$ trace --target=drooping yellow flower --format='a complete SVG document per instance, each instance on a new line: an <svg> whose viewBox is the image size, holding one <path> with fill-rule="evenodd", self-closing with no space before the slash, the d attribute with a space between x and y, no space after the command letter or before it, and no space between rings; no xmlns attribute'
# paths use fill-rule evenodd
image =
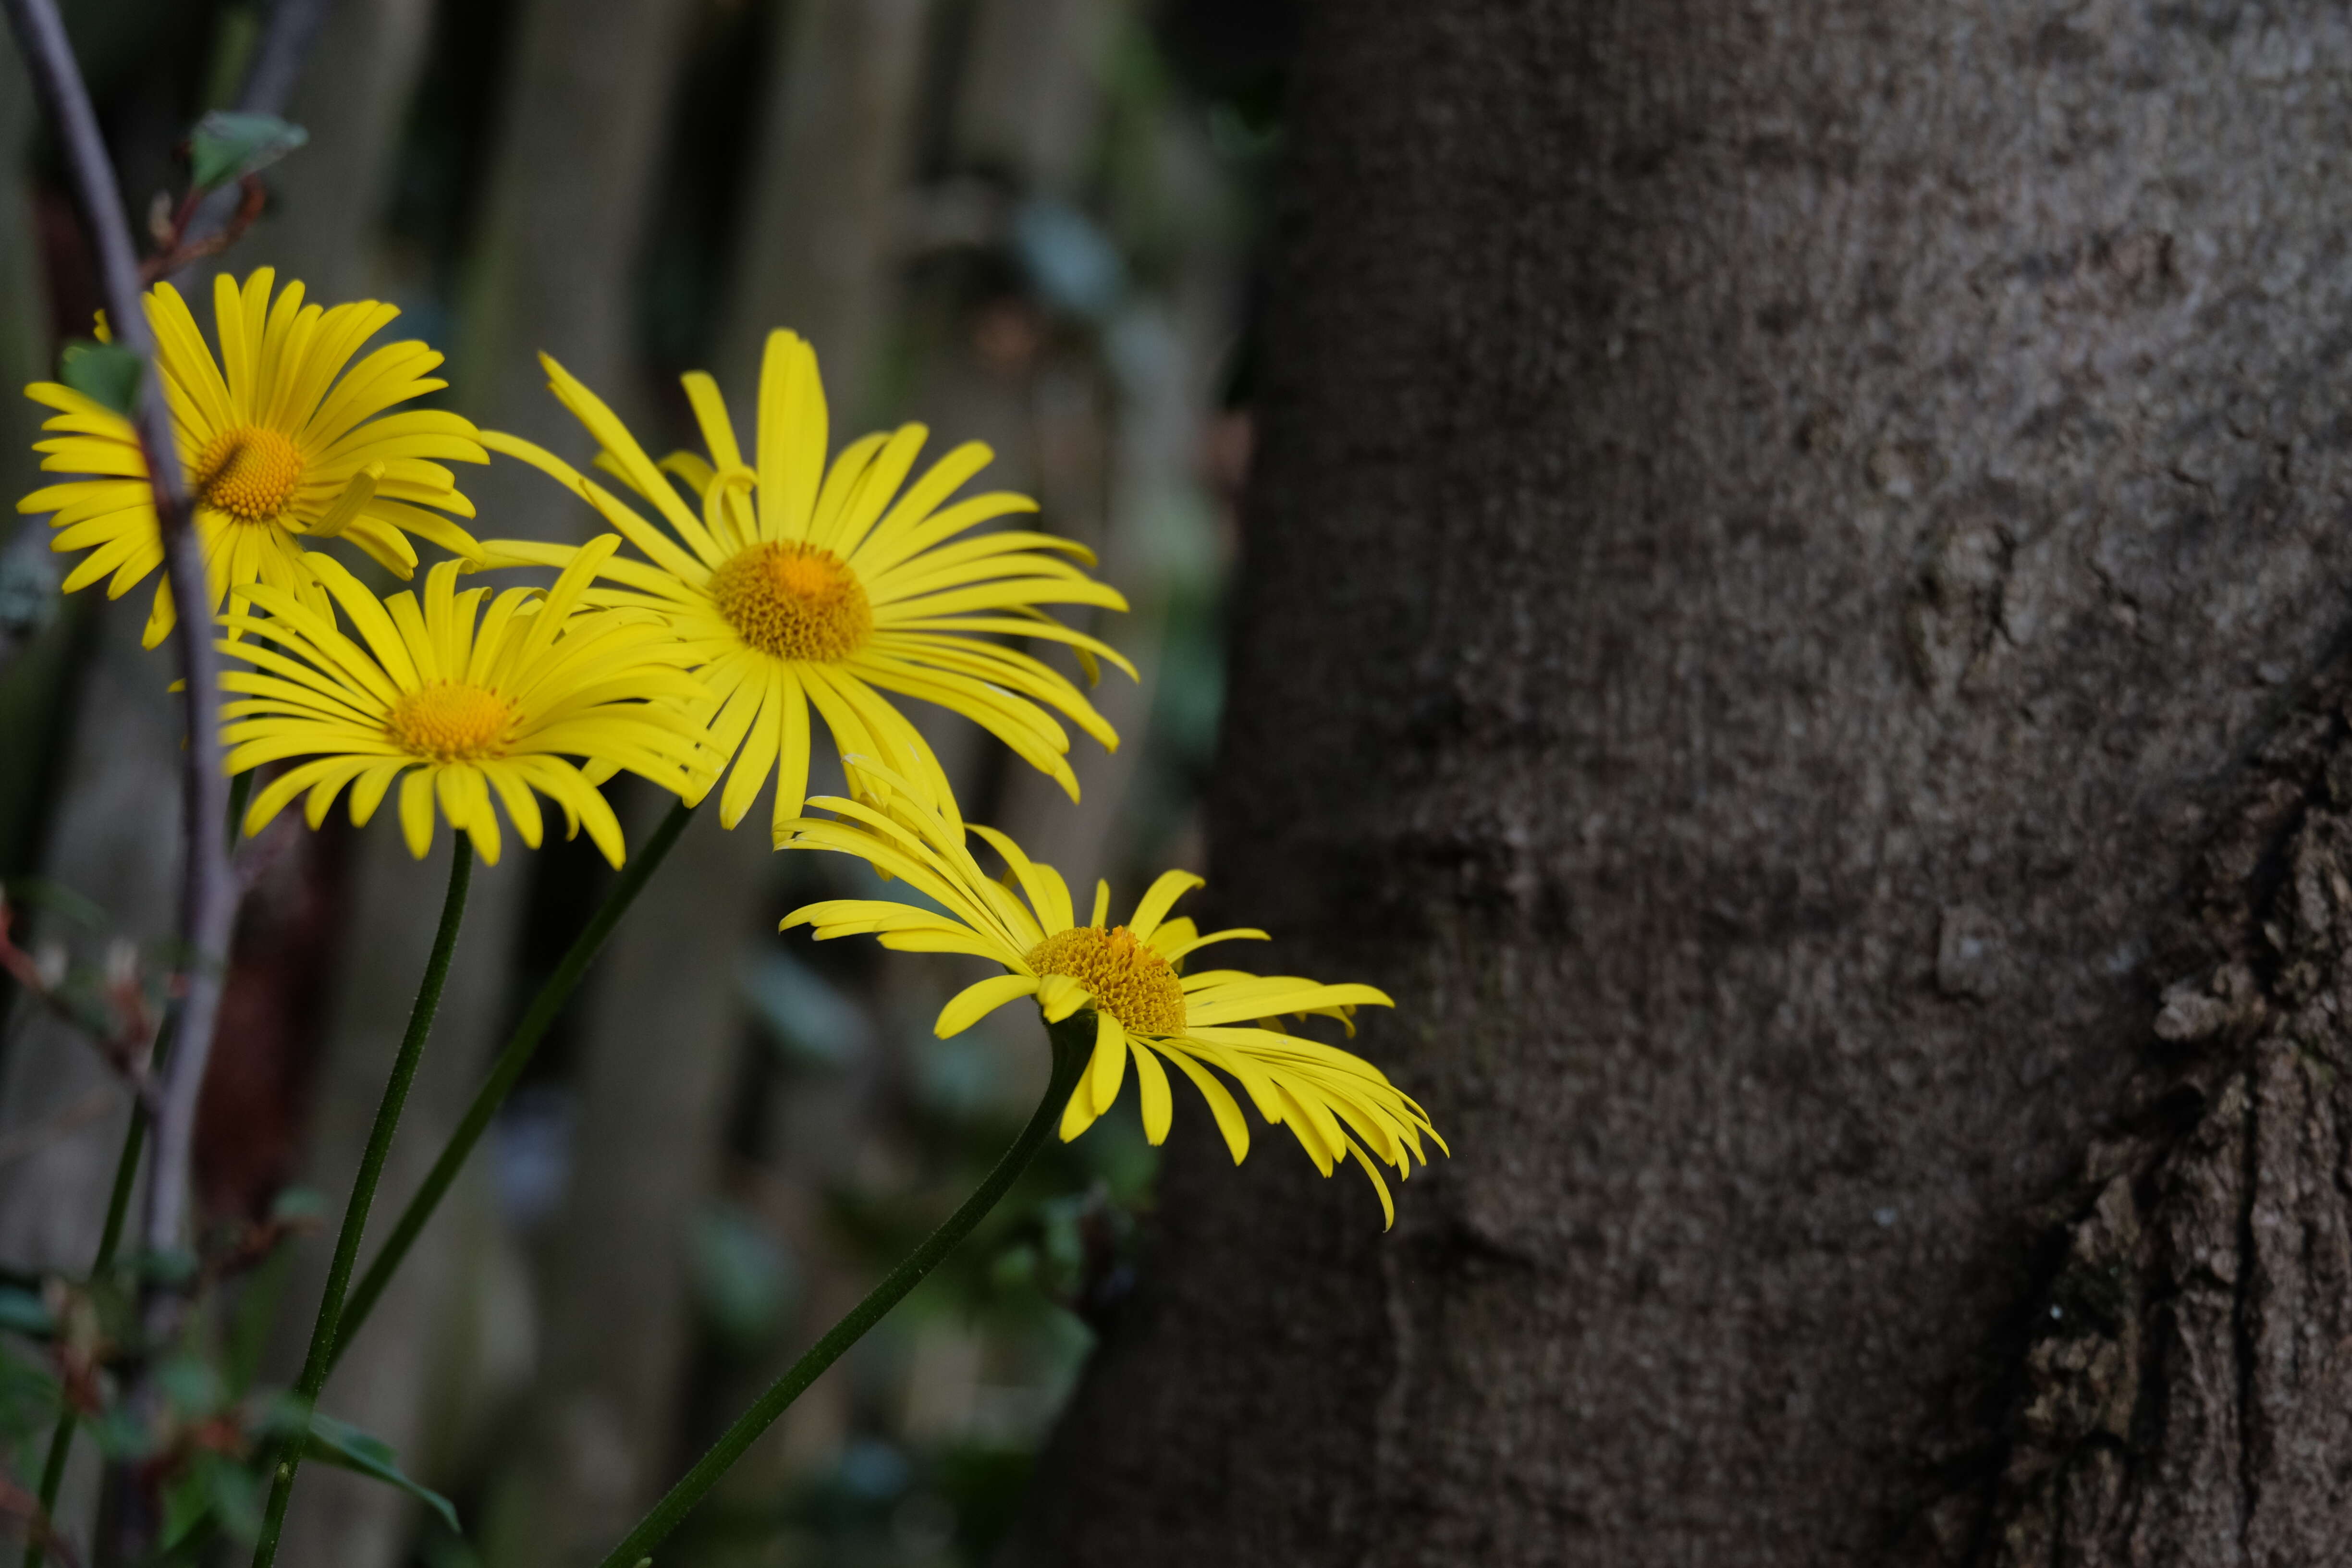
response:
<svg viewBox="0 0 2352 1568"><path fill-rule="evenodd" d="M950 792L929 744L885 693L935 702L981 724L1076 797L1060 714L1110 748L1117 735L1069 679L995 638L1025 636L1069 644L1091 676L1097 658L1135 670L1105 643L1055 621L1040 605L1094 605L1124 610L1125 600L1061 556L1094 564L1085 547L1043 532L1009 530L958 538L992 518L1036 510L1030 498L997 491L943 505L992 456L980 442L957 447L902 490L927 433L919 424L859 438L826 465L827 412L813 350L792 332L774 331L765 346L752 463L747 463L715 381L698 372L683 378L709 455L675 454L657 467L604 402L545 355L551 390L602 447L596 461L657 512L662 527L544 449L503 433L484 432L485 446L531 463L586 500L645 556L608 562L597 602L648 607L668 617L696 653L698 670L716 700L708 734L721 766L735 759L719 803L724 826L739 823L772 774L778 781L772 821L782 824L803 810L814 708L844 757L875 757L931 799ZM501 540L487 545L496 563L566 564L574 548ZM690 508L663 469L680 478L700 500Z"/></svg>
<svg viewBox="0 0 2352 1568"><path fill-rule="evenodd" d="M541 816L533 791L554 800L575 835L582 826L615 868L625 856L620 825L591 780L624 767L682 794L698 763L699 724L686 710L705 700L674 635L654 616L585 607L583 591L616 542L588 546L551 589L457 590L459 563L441 563L428 573L422 604L411 591L381 601L335 561L313 556L308 568L356 630L357 640L340 630L332 607L320 612L280 587L256 584L247 595L267 618L232 609L222 650L252 667L225 672L224 737L231 773L282 760L307 759L259 788L244 820L247 834L256 833L305 790L307 818L315 828L348 784L352 822L366 823L396 779L401 822L411 851L422 858L432 840L436 799L453 829L467 833L485 862L497 862L501 838L493 794L527 846L541 843ZM567 758L586 759L590 777Z"/></svg>
<svg viewBox="0 0 2352 1568"><path fill-rule="evenodd" d="M1326 1015L1348 1023L1357 1006L1391 1005L1377 988L1226 970L1182 973L1187 956L1213 942L1266 935L1246 928L1201 934L1189 918L1169 918L1173 903L1202 879L1178 870L1159 877L1124 924L1108 925L1109 886L1098 882L1089 922L1078 925L1067 885L1053 868L1034 862L1003 833L971 826L1008 865L1005 880L989 879L967 847L964 826L947 811L900 793L885 810L832 796L814 800L841 819L803 818L779 827L779 847L847 852L936 901L938 910L886 900L829 900L793 911L782 927L812 926L818 940L870 932L892 949L978 954L1008 972L969 986L946 1004L934 1027L944 1038L1017 997L1034 997L1049 1023L1092 1005L1097 1019L1094 1054L1060 1121L1063 1139L1074 1139L1114 1104L1130 1058L1137 1076L1146 1137L1158 1145L1170 1129L1173 1106L1162 1058L1187 1076L1205 1098L1237 1164L1248 1152L1248 1124L1215 1069L1238 1080L1265 1121L1287 1126L1325 1176L1351 1155L1371 1179L1390 1224L1395 1210L1377 1162L1407 1177L1415 1158L1426 1163L1423 1135L1444 1148L1422 1108L1361 1058L1281 1028L1280 1016Z"/></svg>
<svg viewBox="0 0 2352 1568"><path fill-rule="evenodd" d="M446 384L428 374L443 358L417 341L383 345L345 371L361 346L399 314L393 306L369 300L327 308L303 303L303 284L291 282L271 300L273 271L261 268L240 288L225 275L215 279L217 363L177 290L164 282L144 300L216 611L227 592L257 580L324 606L303 543L343 536L404 579L418 562L409 533L469 557L480 552L469 533L426 507L473 516L445 461L488 462L469 421L434 410L384 411ZM58 411L43 426L52 437L37 443L44 470L91 476L49 486L22 499L19 512L53 512L54 551L90 550L62 584L69 593L110 576L108 597L119 598L162 564L163 547L143 454L130 420L71 388L45 381L26 389L32 399ZM143 640L156 647L174 625L172 594L159 583Z"/></svg>

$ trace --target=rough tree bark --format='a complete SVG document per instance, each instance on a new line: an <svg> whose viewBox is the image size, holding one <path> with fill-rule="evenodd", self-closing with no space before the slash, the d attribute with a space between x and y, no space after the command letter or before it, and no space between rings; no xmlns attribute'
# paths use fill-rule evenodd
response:
<svg viewBox="0 0 2352 1568"><path fill-rule="evenodd" d="M339 0L328 12L287 113L311 133L311 143L302 155L288 160L272 176L279 205L258 233L227 258L240 270L267 260L307 282L313 299L328 301L366 297L380 286L373 264L391 196L404 128L423 62L432 20L429 0ZM414 321L401 322L386 340L416 332Z"/></svg>
<svg viewBox="0 0 2352 1568"><path fill-rule="evenodd" d="M1212 859L1223 912L1276 930L1283 966L1380 981L1401 1004L1362 1043L1429 1104L1457 1157L1406 1189L1391 1236L1356 1182L1316 1183L1277 1134L1236 1173L1182 1116L1145 1285L1112 1331L1065 1427L1035 1521L1041 1557L1074 1563L2301 1563L2335 1560L2352 1521L2352 1182L2345 945L2352 931L2347 218L2352 29L2326 5L1832 1L1578 7L1402 1L1313 7L1292 106L1290 183Z"/></svg>

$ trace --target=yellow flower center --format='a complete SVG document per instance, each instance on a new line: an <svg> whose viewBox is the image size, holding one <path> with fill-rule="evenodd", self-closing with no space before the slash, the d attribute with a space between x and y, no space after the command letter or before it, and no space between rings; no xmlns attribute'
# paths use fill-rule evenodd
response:
<svg viewBox="0 0 2352 1568"><path fill-rule="evenodd" d="M415 755L446 763L476 761L506 754L508 733L516 715L514 705L503 696L479 687L437 679L415 690L403 693L393 708L386 726L392 740Z"/></svg>
<svg viewBox="0 0 2352 1568"><path fill-rule="evenodd" d="M190 478L197 502L247 522L277 519L289 506L303 473L303 459L291 439L275 431L244 425L217 434L196 458Z"/></svg>
<svg viewBox="0 0 2352 1568"><path fill-rule="evenodd" d="M799 542L769 542L752 544L712 574L708 588L720 613L749 646L782 658L827 662L840 661L863 646L874 627L867 595L855 574L831 552Z"/></svg>
<svg viewBox="0 0 2352 1568"><path fill-rule="evenodd" d="M1164 957L1123 925L1106 929L1093 926L1074 928L1053 934L1025 955L1028 967L1040 975L1062 974L1081 982L1099 1006L1108 1012L1131 1034L1161 1037L1182 1035L1187 1021L1181 979Z"/></svg>

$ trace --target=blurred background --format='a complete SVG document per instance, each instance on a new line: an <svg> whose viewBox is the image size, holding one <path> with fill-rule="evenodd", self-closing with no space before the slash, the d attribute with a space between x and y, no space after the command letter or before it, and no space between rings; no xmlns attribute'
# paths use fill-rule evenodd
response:
<svg viewBox="0 0 2352 1568"><path fill-rule="evenodd" d="M961 721L929 727L967 806L1083 883L1108 874L1124 901L1159 868L1200 865L1195 795L1220 711L1221 608L1249 440L1253 315L1290 27L1286 5L1256 0L333 0L290 108L312 142L271 173L268 214L220 265L276 267L325 300L381 297L404 312L386 337L419 336L448 354L446 405L584 462L593 449L546 393L533 353L546 349L614 403L656 452L689 441L680 372L708 367L747 426L761 338L789 325L817 346L835 439L912 418L997 452L979 484L1037 495L1046 527L1089 542L1133 609L1092 626L1136 659L1140 683L1109 671L1096 698L1125 741L1114 756L1078 738L1079 807ZM945 1043L929 1033L956 966L775 933L794 904L868 886L862 870L769 853L761 805L732 837L701 818L636 908L329 1391L323 1408L386 1438L467 1521L462 1542L393 1491L314 1468L297 1495L288 1562L530 1568L593 1557L764 1383L965 1194L1017 1129L1045 1077L1043 1033L1013 1013ZM1130 1108L1043 1160L981 1235L792 1411L668 1552L697 1564L941 1564L985 1562L1019 1507L1027 1469L1102 1321L1120 1309L1154 1167ZM315 835L289 821L244 851L253 872L196 1152L205 1223L222 1235L299 1210L305 1191L339 1211L432 931L445 867L411 862L387 817L358 832L338 816ZM149 595L59 601L42 520L0 549L0 882L39 900L37 942L93 964L126 942L156 952L169 926L177 826L167 654L137 647ZM583 839L478 873L459 959L379 1206L379 1235L463 1108L493 1049L602 893L608 868ZM87 1268L126 1112L121 1089L88 1046L0 993L0 1263L20 1272ZM142 231L153 195L184 184L173 145L198 114L234 97L264 20L253 4L69 0L65 7ZM0 60L0 376L41 378L97 305L81 235L16 62ZM213 1332L236 1378L284 1383L315 1305L326 1247L315 1231L222 1297ZM505 465L461 476L488 533L583 538L591 517L539 476ZM34 406L0 398L0 473L12 498L33 488ZM659 804L623 802L641 836Z"/></svg>

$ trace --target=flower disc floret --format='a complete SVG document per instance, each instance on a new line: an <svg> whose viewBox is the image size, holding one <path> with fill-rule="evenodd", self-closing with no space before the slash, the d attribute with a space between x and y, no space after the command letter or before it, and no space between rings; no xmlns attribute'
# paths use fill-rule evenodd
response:
<svg viewBox="0 0 2352 1568"><path fill-rule="evenodd" d="M432 374L442 357L420 342L393 342L361 355L362 346L399 315L394 306L368 300L325 307L307 302L299 281L276 290L274 271L261 268L241 285L224 274L214 281L215 342L209 345L184 298L167 282L145 295L144 312L156 342L156 365L205 560L212 610L255 582L294 595L318 612L332 613L303 542L343 537L403 580L419 564L415 539L477 561L482 547L444 512L468 519L474 511L446 463L488 461L471 422L451 412L398 406L446 385ZM18 511L51 513L53 551L86 552L62 584L68 593L103 582L113 599L156 573L164 557L144 448L129 418L71 387L44 381L26 393L53 412L37 446L45 470L73 477L22 498ZM143 641L156 647L176 622L169 583L157 584Z"/></svg>
<svg viewBox="0 0 2352 1568"><path fill-rule="evenodd" d="M585 605L585 584L611 544L592 545L551 589L458 590L459 563L445 562L429 572L424 591L379 599L336 562L317 557L310 567L331 602L323 613L286 590L257 584L247 593L254 611L232 610L222 650L242 664L224 672L223 736L229 772L290 763L257 791L243 826L252 835L307 792L306 816L315 828L348 786L353 823L364 826L396 782L400 824L414 855L428 852L437 813L495 865L502 838L495 801L529 847L541 843L541 795L556 803L572 833L583 828L616 868L625 856L620 824L594 784L623 767L681 794L706 763L699 740L705 689L685 671L677 641L656 616Z"/></svg>
<svg viewBox="0 0 2352 1568"><path fill-rule="evenodd" d="M198 503L247 522L273 521L285 511L296 493L303 473L302 456L291 440L276 431L247 425L222 431L211 439L190 468L192 491Z"/></svg>
<svg viewBox="0 0 2352 1568"><path fill-rule="evenodd" d="M603 400L545 355L551 389L602 447L594 466L625 485L634 502L530 441L484 431L484 446L537 467L593 507L633 547L601 569L596 603L643 607L664 616L696 654L696 669L713 692L707 736L727 775L718 801L722 826L735 827L773 780L772 825L801 814L815 736L828 731L856 794L877 799L885 770L929 798L945 798L950 788L928 741L901 709L908 698L943 707L983 727L1076 798L1068 725L1115 749L1118 736L1074 681L1015 644L1026 638L1068 645L1089 684L1106 661L1134 676L1134 667L1098 638L1056 621L1048 606L1127 607L1120 595L1087 574L1094 556L1073 541L998 521L1037 510L1034 500L1008 492L960 495L992 457L982 443L964 443L919 471L928 432L918 424L860 437L828 458L829 419L814 354L805 341L783 331L770 334L761 365L752 439L747 451L713 378L698 371L683 378L706 447L654 461ZM575 547L498 539L487 544L493 564L564 566Z"/></svg>
<svg viewBox="0 0 2352 1568"><path fill-rule="evenodd" d="M1064 975L1082 984L1097 1007L1108 1010L1129 1034L1163 1037L1182 1035L1186 1020L1183 990L1174 969L1164 957L1124 925L1104 929L1098 926L1075 927L1048 936L1026 954L1026 964L1039 976Z"/></svg>
<svg viewBox="0 0 2352 1568"><path fill-rule="evenodd" d="M796 542L760 542L739 552L711 574L709 587L713 603L747 645L778 658L836 663L857 651L869 638L875 623L867 596L857 578L832 552Z"/></svg>
<svg viewBox="0 0 2352 1568"><path fill-rule="evenodd" d="M388 716L386 729L395 742L415 755L441 763L473 762L506 755L509 734L518 716L517 705L506 696L478 686L438 679L400 695Z"/></svg>

